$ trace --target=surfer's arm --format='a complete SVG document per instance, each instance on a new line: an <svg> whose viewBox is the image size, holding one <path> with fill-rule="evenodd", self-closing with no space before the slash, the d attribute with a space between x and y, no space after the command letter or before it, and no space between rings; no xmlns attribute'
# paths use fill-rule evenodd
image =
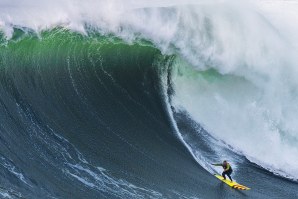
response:
<svg viewBox="0 0 298 199"><path fill-rule="evenodd" d="M211 165L218 166L222 166L222 164L218 163L220 164L214 164L214 163Z"/></svg>

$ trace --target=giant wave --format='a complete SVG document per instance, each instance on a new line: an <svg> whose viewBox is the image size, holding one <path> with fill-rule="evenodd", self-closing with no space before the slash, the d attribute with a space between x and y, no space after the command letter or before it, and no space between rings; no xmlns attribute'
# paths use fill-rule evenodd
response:
<svg viewBox="0 0 298 199"><path fill-rule="evenodd" d="M295 11L298 7L296 2L264 1L237 2L233 1L203 1L175 2L159 1L153 2L89 1L79 4L75 1L35 3L30 0L20 4L16 1L5 2L1 3L0 26L2 31L0 52L1 58L1 163L3 175L1 193L3 197L56 198L74 197L81 198L165 198L218 197L217 191L211 193L195 186L196 181L211 187L216 182L209 173L215 172L209 163L229 158L235 168L237 178L243 181L247 172L257 174L256 182L249 180L243 182L257 184L265 176L270 179L264 190L250 195L255 198L267 196L283 196L287 191L288 197L293 197L298 193L291 191L297 184L279 178L275 175L296 181L298 177L298 167L296 159L298 152L297 118L295 114L298 108L297 103L297 40L295 27L291 28ZM269 183L278 184L281 180L290 189L282 190L273 188ZM277 15L280 8L292 6L288 15ZM238 197L229 191L225 197Z"/></svg>

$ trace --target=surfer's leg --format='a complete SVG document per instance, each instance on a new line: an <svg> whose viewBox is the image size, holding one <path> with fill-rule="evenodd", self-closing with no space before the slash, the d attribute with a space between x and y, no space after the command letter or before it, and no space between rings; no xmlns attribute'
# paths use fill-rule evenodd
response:
<svg viewBox="0 0 298 199"><path fill-rule="evenodd" d="M228 178L229 176L230 181L233 181L230 175L231 174L227 174Z"/></svg>
<svg viewBox="0 0 298 199"><path fill-rule="evenodd" d="M233 181L231 177L232 170L231 170L227 172L227 176L229 177L230 181Z"/></svg>
<svg viewBox="0 0 298 199"><path fill-rule="evenodd" d="M224 179L225 180L226 180L226 176L225 178L226 173L225 170L222 174L222 176Z"/></svg>

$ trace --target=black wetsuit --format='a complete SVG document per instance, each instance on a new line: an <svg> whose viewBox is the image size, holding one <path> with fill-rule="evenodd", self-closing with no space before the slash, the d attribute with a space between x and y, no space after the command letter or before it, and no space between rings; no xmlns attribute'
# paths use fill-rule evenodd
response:
<svg viewBox="0 0 298 199"><path fill-rule="evenodd" d="M232 168L228 162L226 165L220 164L214 164L212 165L218 166L222 166L224 170L222 174L223 178L226 179L225 175L227 175L232 182L232 179L230 175L231 175L233 171Z"/></svg>
<svg viewBox="0 0 298 199"><path fill-rule="evenodd" d="M226 166L222 165L222 166L224 169L223 173L222 174L223 178L226 179L225 175L227 175L232 182L232 179L230 175L231 175L233 171L232 168L228 162Z"/></svg>

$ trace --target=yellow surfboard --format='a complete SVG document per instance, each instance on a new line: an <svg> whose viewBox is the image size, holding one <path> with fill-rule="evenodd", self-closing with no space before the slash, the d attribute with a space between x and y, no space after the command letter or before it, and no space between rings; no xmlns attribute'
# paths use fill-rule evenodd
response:
<svg viewBox="0 0 298 199"><path fill-rule="evenodd" d="M215 174L214 175L214 176L231 187L236 189L243 190L249 190L251 189L243 185L236 183L238 182L232 181L232 182L227 178L225 181L224 179L221 175Z"/></svg>

